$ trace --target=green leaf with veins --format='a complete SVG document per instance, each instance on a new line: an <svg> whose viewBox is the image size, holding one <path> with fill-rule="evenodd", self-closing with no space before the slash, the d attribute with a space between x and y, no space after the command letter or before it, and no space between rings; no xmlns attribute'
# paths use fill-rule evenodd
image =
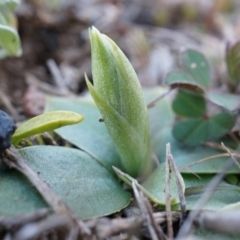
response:
<svg viewBox="0 0 240 240"><path fill-rule="evenodd" d="M180 90L177 95L173 102L172 106L174 111L179 115L185 117L193 118L196 117L202 117L206 112L206 103L205 99L202 95L188 91Z"/></svg>
<svg viewBox="0 0 240 240"><path fill-rule="evenodd" d="M173 134L176 138L177 140L181 141L181 142L191 146L196 146L201 143L221 137L230 131L231 129L234 125L236 120L236 116L232 114L228 113L220 113L208 119L199 118L186 120L175 124L174 128L173 129Z"/></svg>
<svg viewBox="0 0 240 240"><path fill-rule="evenodd" d="M193 78L202 88L206 89L209 87L211 78L210 67L204 55L201 53L197 51L190 49L184 52L182 56L184 66L187 71Z"/></svg>

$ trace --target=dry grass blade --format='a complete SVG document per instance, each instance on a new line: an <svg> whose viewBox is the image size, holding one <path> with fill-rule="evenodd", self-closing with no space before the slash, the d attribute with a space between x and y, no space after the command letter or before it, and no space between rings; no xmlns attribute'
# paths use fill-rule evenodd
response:
<svg viewBox="0 0 240 240"><path fill-rule="evenodd" d="M98 239L107 239L117 234L126 232L127 233L139 233L139 229L142 227L146 227L147 226L142 216L130 216L132 217L110 219L106 217L102 218L97 218L92 220L88 220L86 223L89 228L95 233ZM154 212L152 215L154 219L154 220L157 225L166 223L166 216L165 212ZM179 220L179 212L172 212L173 222L175 222ZM151 207L149 204L147 205Z"/></svg>
<svg viewBox="0 0 240 240"><path fill-rule="evenodd" d="M172 89L168 89L168 90L155 98L147 104L147 107L148 109L154 107L157 103L159 101L169 94L170 93Z"/></svg>
<svg viewBox="0 0 240 240"><path fill-rule="evenodd" d="M199 201L197 202L193 208L197 210L190 212L187 219L186 220L182 226L178 234L177 239L178 240L187 237L193 231L192 226L194 221L198 216L201 211L202 207L206 204L224 177L228 170L232 168L236 160L231 152L228 150L231 157L226 163L221 172L214 177L210 182L205 190L205 191Z"/></svg>
<svg viewBox="0 0 240 240"><path fill-rule="evenodd" d="M229 153L221 153L223 154L218 154L214 155L201 159L186 166L180 168L180 170L188 169L193 166L200 163L211 160L212 159L220 158L221 157L225 157L229 156ZM232 157L233 156L240 158L240 154L236 153L232 153Z"/></svg>
<svg viewBox="0 0 240 240"><path fill-rule="evenodd" d="M56 63L53 59L49 59L47 62L47 65L53 77L53 81L54 79L55 84L59 89L59 91L63 94L64 94L68 95L70 91L69 91L67 87L66 88L65 80L62 75Z"/></svg>
<svg viewBox="0 0 240 240"><path fill-rule="evenodd" d="M170 149L170 144L167 144L166 147L166 160L165 185L165 203L166 207L167 225L167 229L168 237L169 239L173 239L173 232L172 219L171 206L170 197L171 199L170 190L170 163L169 159Z"/></svg>
<svg viewBox="0 0 240 240"><path fill-rule="evenodd" d="M231 152L224 144L225 143L221 143L221 144L223 147L228 153L231 157L235 164L239 169L240 171L240 166L237 160Z"/></svg>
<svg viewBox="0 0 240 240"><path fill-rule="evenodd" d="M66 93L61 93L63 92L59 91L59 88L51 85L47 83L41 81L36 77L32 74L28 73L26 75L26 83L30 86L35 86L37 87L44 92L48 94L59 96L66 96Z"/></svg>
<svg viewBox="0 0 240 240"><path fill-rule="evenodd" d="M180 226L181 226L186 215L186 205L185 192L180 179L181 179L181 175L176 165L172 155L171 152L170 143L169 146L167 149L167 157L170 164L172 170L174 171L176 179L176 183L178 188L178 192L180 201L181 211Z"/></svg>
<svg viewBox="0 0 240 240"><path fill-rule="evenodd" d="M146 222L150 235L153 240L164 239L162 240L166 239L163 233L160 229L158 225L156 223L153 217L152 209L146 204L147 201L145 197L142 192L138 192L140 191L138 190L135 182L133 180L132 185L135 197L138 203L142 213L143 218Z"/></svg>

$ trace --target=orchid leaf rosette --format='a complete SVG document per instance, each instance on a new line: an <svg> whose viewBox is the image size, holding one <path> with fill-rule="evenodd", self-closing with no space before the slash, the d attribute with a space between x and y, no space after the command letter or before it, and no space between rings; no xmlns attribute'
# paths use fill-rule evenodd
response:
<svg viewBox="0 0 240 240"><path fill-rule="evenodd" d="M147 173L151 166L151 154L149 120L148 114L141 87L136 74L130 63L124 54L112 40L105 35L100 33L96 28L92 27L89 31L91 45L93 85L86 76L86 81L90 92L95 102L101 113L109 133L112 138L121 158L123 169L129 174L134 177L137 177Z"/></svg>

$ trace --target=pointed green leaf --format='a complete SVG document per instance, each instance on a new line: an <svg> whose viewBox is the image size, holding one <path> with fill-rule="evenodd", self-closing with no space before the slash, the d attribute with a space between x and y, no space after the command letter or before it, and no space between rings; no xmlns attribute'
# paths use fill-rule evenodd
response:
<svg viewBox="0 0 240 240"><path fill-rule="evenodd" d="M139 175L141 173L147 173L149 169L149 166L148 162L150 161L149 154L150 149L150 145L145 145L145 143L150 144L150 141L143 141L139 135L139 133L127 122L125 118L118 114L118 112L113 109L98 93L92 85L88 80L86 80L89 90L95 101L98 105L98 107L104 118L104 121L108 129L109 133L112 137L121 157L123 167L127 172L129 174L134 177ZM147 126L146 132L142 137L146 140L149 136L147 131L149 126Z"/></svg>
<svg viewBox="0 0 240 240"><path fill-rule="evenodd" d="M173 109L178 115L191 118L197 117L201 117L205 114L206 110L206 102L203 96L199 94L186 91L180 90L177 95L173 102L173 106L172 104Z"/></svg>
<svg viewBox="0 0 240 240"><path fill-rule="evenodd" d="M201 53L197 51L190 49L183 53L183 63L187 71L200 86L205 89L210 85L211 76L210 69L209 65L204 55Z"/></svg>
<svg viewBox="0 0 240 240"><path fill-rule="evenodd" d="M112 40L105 35L100 33L94 26L89 32L91 42L92 64L92 69L94 86L86 79L87 84L92 95L104 119L104 121L110 134L121 157L122 163L127 173L135 177L145 173L151 163L150 131L149 126L149 121L146 107L141 87L136 74L130 63L124 54Z"/></svg>
<svg viewBox="0 0 240 240"><path fill-rule="evenodd" d="M124 191L115 176L108 171L94 159L87 154L79 150L52 146L34 146L20 150L21 155L27 160L32 169L38 172L40 177L48 183L55 193L59 195L64 202L69 206L76 215L82 219L87 219L112 214L110 213L118 212L129 204L131 196L128 192Z"/></svg>
<svg viewBox="0 0 240 240"><path fill-rule="evenodd" d="M186 144L193 146L195 146L203 142L214 139L218 138L226 134L234 125L236 120L236 116L232 114L226 113L221 113L214 116L209 119L205 119L199 118L187 120L178 123L174 126L173 130L173 134L176 138L178 140Z"/></svg>
<svg viewBox="0 0 240 240"><path fill-rule="evenodd" d="M59 128L63 126L74 124L81 122L83 120L83 116L73 112L67 111L52 111L54 112L49 112L38 116L31 119L27 121L21 125L17 129L12 137L12 141L14 145L17 145L22 138L28 137L30 136Z"/></svg>
<svg viewBox="0 0 240 240"><path fill-rule="evenodd" d="M54 111L59 110L72 111L84 115L84 121L79 124L68 126L61 128L55 130L55 132L63 138L86 152L92 156L100 162L112 172L112 166L121 167L120 158L118 154L111 138L106 128L105 124L99 121L101 114L94 103L90 100L85 100L81 98L76 99L55 97L48 97L46 103L46 107L45 111Z"/></svg>

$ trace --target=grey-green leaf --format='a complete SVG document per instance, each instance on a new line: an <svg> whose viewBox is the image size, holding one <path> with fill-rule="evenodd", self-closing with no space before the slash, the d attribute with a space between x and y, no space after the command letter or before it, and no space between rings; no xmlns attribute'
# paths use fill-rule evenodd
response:
<svg viewBox="0 0 240 240"><path fill-rule="evenodd" d="M166 187L165 182L165 175L166 177L165 170L166 166L162 163L148 178L142 185L145 188L149 195L151 200L155 203L162 205L165 205L166 198L165 187ZM171 205L173 205L179 203L179 199L178 190L176 182L176 178L174 172L171 172L170 177L170 199ZM184 187L184 182L181 178L182 184Z"/></svg>
<svg viewBox="0 0 240 240"><path fill-rule="evenodd" d="M64 202L72 209L76 215L82 219L87 219L112 214L110 213L118 212L129 204L131 195L122 189L122 187L115 176L108 171L94 159L87 154L79 150L52 146L34 146L20 150L21 155L27 160L29 165L36 171L38 172L40 177L48 183L55 193L59 195Z"/></svg>
<svg viewBox="0 0 240 240"><path fill-rule="evenodd" d="M210 199L207 203L203 208L203 209L214 210L219 210L224 208L229 205L239 202L240 198L240 187L226 183L225 181L222 181L219 185L216 190L212 195ZM187 209L192 210L199 199L203 193L208 184L211 180L213 177L213 175L199 175L199 178L195 175L191 174L184 174L183 176L185 184L186 184L186 195Z"/></svg>
<svg viewBox="0 0 240 240"><path fill-rule="evenodd" d="M207 98L213 103L229 111L235 111L240 109L240 99L239 95L235 94L226 93L214 92L210 92L207 94Z"/></svg>
<svg viewBox="0 0 240 240"><path fill-rule="evenodd" d="M10 169L0 162L0 216L9 216L25 214L33 212L42 208L47 208L48 206L40 195L37 191L25 177L20 173L15 170Z"/></svg>
<svg viewBox="0 0 240 240"><path fill-rule="evenodd" d="M77 99L52 97L48 97L46 103L46 111L63 110L73 111L84 115L84 120L82 123L57 129L54 131L60 136L88 153L99 161L111 171L112 171L112 166L121 167L120 158L110 137L106 128L105 124L98 121L101 115L99 111L93 102L84 100Z"/></svg>

